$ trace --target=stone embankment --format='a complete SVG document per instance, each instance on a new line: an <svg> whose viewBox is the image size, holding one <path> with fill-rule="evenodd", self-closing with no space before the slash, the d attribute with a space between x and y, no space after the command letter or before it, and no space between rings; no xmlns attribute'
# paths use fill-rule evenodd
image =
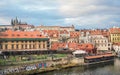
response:
<svg viewBox="0 0 120 75"><path fill-rule="evenodd" d="M30 64L22 66L17 67L13 68L15 67L11 68L8 68L4 70L1 71L1 74L5 75L3 74L8 75L24 75L33 74L37 74L50 71L57 70L65 68L76 67L74 66L84 65L84 61L83 58L65 58L61 59L57 59L49 61L46 61L35 64Z"/></svg>

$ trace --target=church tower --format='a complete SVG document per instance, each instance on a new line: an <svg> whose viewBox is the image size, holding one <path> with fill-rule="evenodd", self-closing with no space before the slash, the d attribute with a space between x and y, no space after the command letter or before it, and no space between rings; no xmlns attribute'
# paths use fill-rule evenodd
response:
<svg viewBox="0 0 120 75"><path fill-rule="evenodd" d="M11 25L14 26L19 24L17 17L16 18L11 20Z"/></svg>

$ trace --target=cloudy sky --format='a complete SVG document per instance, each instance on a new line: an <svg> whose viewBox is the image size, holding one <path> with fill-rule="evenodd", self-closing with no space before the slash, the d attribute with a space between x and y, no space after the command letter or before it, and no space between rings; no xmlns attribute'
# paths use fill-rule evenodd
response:
<svg viewBox="0 0 120 75"><path fill-rule="evenodd" d="M16 17L16 16L23 21L29 23L27 24L40 25L54 25L69 26L73 24L76 28L107 28L115 26L119 26L120 28L120 0L1 0L0 3L0 25L3 25L10 24L10 21L11 19Z"/></svg>

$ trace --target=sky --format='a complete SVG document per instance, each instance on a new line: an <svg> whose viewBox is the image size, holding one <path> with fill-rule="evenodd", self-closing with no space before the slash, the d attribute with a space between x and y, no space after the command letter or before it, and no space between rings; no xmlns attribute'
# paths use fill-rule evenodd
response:
<svg viewBox="0 0 120 75"><path fill-rule="evenodd" d="M64 26L69 26L73 25L78 29L86 29L93 28L91 29L98 28L109 28L115 26L116 26L120 27L120 0L0 0L0 25L9 25L12 18L18 17L18 19L29 24L31 24L37 26L41 25L50 26L57 26L55 25Z"/></svg>

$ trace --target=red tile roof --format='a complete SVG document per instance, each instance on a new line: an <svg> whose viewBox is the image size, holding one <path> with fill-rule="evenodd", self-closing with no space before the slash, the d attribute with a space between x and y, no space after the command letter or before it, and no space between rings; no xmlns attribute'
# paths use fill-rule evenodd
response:
<svg viewBox="0 0 120 75"><path fill-rule="evenodd" d="M59 36L59 31L57 30L43 30L43 32L47 34L49 37L58 38Z"/></svg>
<svg viewBox="0 0 120 75"><path fill-rule="evenodd" d="M109 31L111 34L118 33L120 33L120 28L110 28Z"/></svg>
<svg viewBox="0 0 120 75"><path fill-rule="evenodd" d="M93 30L92 32L91 30L91 35L102 35L102 32L99 30Z"/></svg>
<svg viewBox="0 0 120 75"><path fill-rule="evenodd" d="M89 56L84 57L87 59L89 59L100 58L104 56L104 57L113 56L115 55L111 54L103 54L101 55Z"/></svg>
<svg viewBox="0 0 120 75"><path fill-rule="evenodd" d="M75 38L80 36L80 32L72 31L71 33L70 31L70 36L71 38Z"/></svg>
<svg viewBox="0 0 120 75"><path fill-rule="evenodd" d="M94 48L93 44L88 43L84 44L74 43L54 43L51 45L51 49L54 50L58 50L60 48L66 48L67 45L69 49L72 50L84 50L88 52L92 52L92 51Z"/></svg>
<svg viewBox="0 0 120 75"><path fill-rule="evenodd" d="M5 32L0 32L0 38L47 38L43 35L41 35L43 34L38 31L16 31L8 30Z"/></svg>

